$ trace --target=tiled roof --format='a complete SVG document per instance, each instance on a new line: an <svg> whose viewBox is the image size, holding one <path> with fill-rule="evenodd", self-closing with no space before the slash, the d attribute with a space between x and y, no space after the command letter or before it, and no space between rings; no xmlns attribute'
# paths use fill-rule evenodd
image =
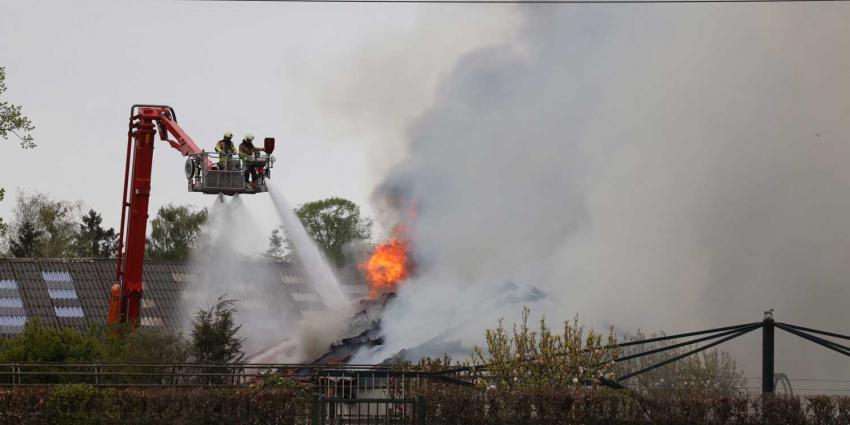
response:
<svg viewBox="0 0 850 425"><path fill-rule="evenodd" d="M94 325L106 324L109 292L115 278L115 260L102 259L0 259L0 336L8 336L20 333L25 322L38 319L42 324L53 327L74 327L82 330ZM258 262L242 264L245 268L257 272L245 273L241 283L228 293L228 298L238 300L239 311L264 310L284 311L298 318L307 310L324 310L325 306L296 266L285 263ZM192 284L194 268L187 262L146 261L143 280L142 326L161 326L178 333L191 315L191 308L187 303L199 286ZM238 288L251 288L244 292Z"/></svg>

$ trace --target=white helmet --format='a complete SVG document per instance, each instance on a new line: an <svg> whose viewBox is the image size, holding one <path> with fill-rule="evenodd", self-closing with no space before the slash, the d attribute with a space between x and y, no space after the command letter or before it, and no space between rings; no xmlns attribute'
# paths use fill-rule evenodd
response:
<svg viewBox="0 0 850 425"><path fill-rule="evenodd" d="M252 142L254 138L253 134L249 133L246 133L244 137L243 136L243 141L245 141Z"/></svg>
<svg viewBox="0 0 850 425"><path fill-rule="evenodd" d="M233 133L229 131L228 131L223 134L224 139L231 139L233 137Z"/></svg>

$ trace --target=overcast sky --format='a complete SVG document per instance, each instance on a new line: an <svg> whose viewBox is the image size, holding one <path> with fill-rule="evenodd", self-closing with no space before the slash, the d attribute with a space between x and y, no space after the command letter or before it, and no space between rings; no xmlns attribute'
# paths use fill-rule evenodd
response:
<svg viewBox="0 0 850 425"><path fill-rule="evenodd" d="M22 106L35 125L36 150L22 151L14 140L1 143L0 187L6 187L7 199L0 204L0 216L9 218L18 190L46 192L58 199L79 200L103 214L107 225L118 226L129 108L134 103L164 103L175 107L180 124L202 146L210 150L224 131L233 131L238 139L246 132L277 138L275 178L293 205L334 195L352 199L371 213L367 202L374 185L404 153L404 132L413 120L431 104L434 87L460 55L476 47L503 42L516 30L516 13L512 6L459 6L300 4L152 1L0 1L0 65L7 67L7 100ZM164 143L155 151L151 200L151 216L162 203L211 205L213 197L186 192L182 157ZM246 201L257 217L270 228L278 223L270 201L263 195Z"/></svg>

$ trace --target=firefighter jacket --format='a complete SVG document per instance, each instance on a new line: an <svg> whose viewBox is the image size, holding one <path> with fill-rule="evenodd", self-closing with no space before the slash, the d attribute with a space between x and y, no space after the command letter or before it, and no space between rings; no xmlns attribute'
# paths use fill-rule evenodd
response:
<svg viewBox="0 0 850 425"><path fill-rule="evenodd" d="M216 152L221 155L225 155L229 156L235 153L235 147L232 141L227 140L223 139L218 141L215 147Z"/></svg>
<svg viewBox="0 0 850 425"><path fill-rule="evenodd" d="M255 159L255 154L256 149L252 143L247 141L243 141L239 147L239 157L244 161L250 161Z"/></svg>

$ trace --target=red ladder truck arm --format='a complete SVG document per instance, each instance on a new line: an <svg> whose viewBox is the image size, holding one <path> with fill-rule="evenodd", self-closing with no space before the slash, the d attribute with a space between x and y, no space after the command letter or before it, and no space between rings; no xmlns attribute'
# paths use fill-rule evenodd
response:
<svg viewBox="0 0 850 425"><path fill-rule="evenodd" d="M134 105L131 110L127 146L121 220L119 235L115 284L111 293L108 323L111 325L119 323L129 323L134 327L138 326L141 307L143 263L146 237L154 144L155 128L158 128L160 139L166 141L183 155L197 154L203 151L177 123L175 111L171 107L164 105ZM211 162L207 159L205 164L208 169L212 166Z"/></svg>

